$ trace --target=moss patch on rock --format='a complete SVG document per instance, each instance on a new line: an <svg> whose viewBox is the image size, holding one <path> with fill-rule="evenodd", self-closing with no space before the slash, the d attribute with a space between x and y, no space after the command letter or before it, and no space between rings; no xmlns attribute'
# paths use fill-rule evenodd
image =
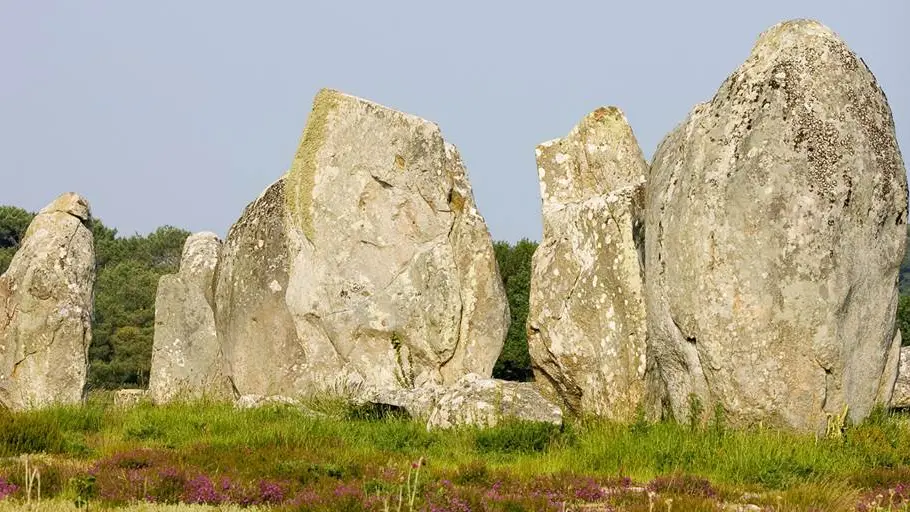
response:
<svg viewBox="0 0 910 512"><path fill-rule="evenodd" d="M316 159L318 152L324 143L326 134L326 126L329 114L337 107L340 94L336 91L328 89L322 89L315 98L312 109L301 139L294 161L288 174L287 204L291 219L303 232L307 238L312 240L314 236L314 229L312 221L312 204L316 170Z"/></svg>

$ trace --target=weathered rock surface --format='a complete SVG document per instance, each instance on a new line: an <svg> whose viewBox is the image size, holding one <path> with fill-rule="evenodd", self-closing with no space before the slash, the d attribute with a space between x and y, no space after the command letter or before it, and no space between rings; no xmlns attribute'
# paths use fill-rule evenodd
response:
<svg viewBox="0 0 910 512"><path fill-rule="evenodd" d="M280 356L293 364L294 372L284 380L296 391L341 380L378 388L419 386L426 382L451 383L470 371L489 377L502 346L509 320L507 303L498 273L489 233L476 208L461 159L454 147L445 143L436 124L336 91L324 90L317 95L292 168L285 179L290 256L286 301L302 349L297 354L283 349Z"/></svg>
<svg viewBox="0 0 910 512"><path fill-rule="evenodd" d="M896 276L904 251L907 209L907 183L887 100L867 67L833 32L816 22L801 20L779 24L761 35L748 60L726 80L710 103L700 105L659 146L648 177L646 236L646 296L654 394L677 419L688 416L690 394L698 396L707 412L720 403L731 420L739 424L762 422L809 430L823 428L827 415L839 413L847 406L854 422L866 416L876 402L889 403L898 363L899 341L894 325L897 300Z"/></svg>
<svg viewBox="0 0 910 512"><path fill-rule="evenodd" d="M150 399L158 403L167 402L176 398L189 399L205 396L223 396L228 392L223 375L221 351L216 331L213 304L214 272L219 259L222 243L214 233L203 232L189 236L184 245L179 271L175 274L162 276L158 285L155 308L155 327L149 386Z"/></svg>
<svg viewBox="0 0 910 512"><path fill-rule="evenodd" d="M114 394L113 402L115 407L126 408L132 407L141 403L149 398L149 392L145 389L119 389Z"/></svg>
<svg viewBox="0 0 910 512"><path fill-rule="evenodd" d="M468 374L446 389L431 411L427 423L427 429L442 429L470 425L484 427L492 427L505 420L518 420L544 422L562 425L562 409L542 396L533 383L505 381L480 377L475 374Z"/></svg>
<svg viewBox="0 0 910 512"><path fill-rule="evenodd" d="M901 348L900 353L900 361L897 380L896 381L891 401L891 408L910 408L910 346Z"/></svg>
<svg viewBox="0 0 910 512"><path fill-rule="evenodd" d="M440 399L446 392L447 388L429 382L419 387L413 388L399 388L373 389L365 390L360 397L357 397L356 402L377 404L402 409L407 412L409 416L416 419L427 420Z"/></svg>
<svg viewBox="0 0 910 512"><path fill-rule="evenodd" d="M528 324L528 343L537 383L547 397L564 402L577 413L595 414L622 421L632 419L645 394L646 322L643 295L643 265L640 252L643 248L644 180L648 170L640 148L622 112L613 107L599 109L586 117L565 138L544 143L537 148L537 160L543 206L544 237L533 258Z"/></svg>
<svg viewBox="0 0 910 512"><path fill-rule="evenodd" d="M39 212L30 225L6 273L0 276L0 405L17 411L60 403L76 403L82 399L87 369L87 354L91 341L91 326L95 269L93 237L88 225L91 219L88 201L76 194L67 192Z"/></svg>
<svg viewBox="0 0 910 512"><path fill-rule="evenodd" d="M286 209L285 184L287 179L282 178L267 188L260 197L250 204L229 231L217 271L215 294L216 324L228 374L236 394L256 394L269 395L294 394L311 387L312 376L305 364L309 359L306 345L299 338L285 299L289 278L288 219Z"/></svg>

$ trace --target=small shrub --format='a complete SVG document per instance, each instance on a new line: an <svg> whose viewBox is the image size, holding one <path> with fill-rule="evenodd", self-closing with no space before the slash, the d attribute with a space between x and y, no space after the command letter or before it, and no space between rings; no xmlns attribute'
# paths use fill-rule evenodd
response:
<svg viewBox="0 0 910 512"><path fill-rule="evenodd" d="M115 454L97 461L83 478L94 477L98 496L103 500L115 504L127 503L138 500L169 502L176 502L180 494L175 492L176 487L182 494L185 479L184 472L175 462L174 454L165 451L146 449L137 449Z"/></svg>
<svg viewBox="0 0 910 512"><path fill-rule="evenodd" d="M0 500L2 500L13 494L18 490L18 486L9 482L4 478L0 476Z"/></svg>
<svg viewBox="0 0 910 512"><path fill-rule="evenodd" d="M723 406L719 401L714 406L714 412L710 427L712 432L716 434L721 435L726 431L726 412Z"/></svg>
<svg viewBox="0 0 910 512"><path fill-rule="evenodd" d="M227 496L217 489L215 484L207 475L200 475L187 482L183 496L182 501L186 503L193 504L219 505L227 501Z"/></svg>
<svg viewBox="0 0 910 512"><path fill-rule="evenodd" d="M633 433L646 433L649 429L651 425L647 418L644 406L640 403L636 408L634 422L630 426L630 431Z"/></svg>
<svg viewBox="0 0 910 512"><path fill-rule="evenodd" d="M40 453L65 453L67 444L66 439L58 425L52 422L49 416L32 413L22 413L15 415L0 413L0 457L16 456L21 454Z"/></svg>
<svg viewBox="0 0 910 512"><path fill-rule="evenodd" d="M82 476L74 477L71 481L71 486L75 494L74 505L78 508L88 508L90 500L94 499L97 495L96 478L92 475L80 475Z"/></svg>
<svg viewBox="0 0 910 512"><path fill-rule="evenodd" d="M676 494L681 495L697 496L705 498L712 498L718 495L716 491L707 479L686 474L675 474L656 478L649 483L647 487L651 491L658 493Z"/></svg>
<svg viewBox="0 0 910 512"><path fill-rule="evenodd" d="M863 489L874 489L892 487L902 484L910 486L910 467L903 466L895 468L876 468L861 471L851 477L850 482L853 485Z"/></svg>
<svg viewBox="0 0 910 512"><path fill-rule="evenodd" d="M426 430L425 426L412 421L405 421L396 419L384 422L370 429L368 434L372 445L383 451L400 452L424 452L435 442L436 434Z"/></svg>
<svg viewBox="0 0 910 512"><path fill-rule="evenodd" d="M546 450L560 435L560 427L549 423L539 422L509 421L492 428L478 430L475 437L475 444L478 449L485 452L520 453L541 452Z"/></svg>
<svg viewBox="0 0 910 512"><path fill-rule="evenodd" d="M454 480L458 485L485 485L489 484L490 476L489 470L485 462L479 459L474 459L470 463L458 466Z"/></svg>
<svg viewBox="0 0 910 512"><path fill-rule="evenodd" d="M694 393L690 393L688 397L688 421L690 429L694 431L701 423L704 406L699 396Z"/></svg>
<svg viewBox="0 0 910 512"><path fill-rule="evenodd" d="M328 463L326 464L310 464L307 469L308 473L317 476L323 476L339 480L345 477L345 468L337 464Z"/></svg>
<svg viewBox="0 0 910 512"><path fill-rule="evenodd" d="M140 423L128 426L125 431L125 435L127 439L140 441L159 440L164 437L164 432L159 426L149 422L143 421Z"/></svg>
<svg viewBox="0 0 910 512"><path fill-rule="evenodd" d="M390 419L409 419L410 417L406 410L400 407L387 404L373 403L368 402L359 404L351 403L344 412L344 419L349 420L372 421L380 421Z"/></svg>

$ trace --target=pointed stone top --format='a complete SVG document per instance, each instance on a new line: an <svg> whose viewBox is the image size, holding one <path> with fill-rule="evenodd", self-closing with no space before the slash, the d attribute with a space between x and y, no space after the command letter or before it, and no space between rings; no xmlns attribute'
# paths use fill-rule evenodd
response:
<svg viewBox="0 0 910 512"><path fill-rule="evenodd" d="M584 117L564 138L552 140L539 145L536 151L542 198L545 204L552 202L561 203L583 201L595 195L604 195L621 188L642 182L647 174L647 164L632 130L623 112L617 107L610 106L598 108Z"/></svg>
<svg viewBox="0 0 910 512"><path fill-rule="evenodd" d="M73 192L66 192L57 198L47 206L40 210L39 214L52 213L57 212L72 215L83 221L87 221L91 219L91 215L89 202L83 197Z"/></svg>
<svg viewBox="0 0 910 512"><path fill-rule="evenodd" d="M767 45L780 46L788 46L814 40L840 40L839 36L832 30L818 21L810 19L795 19L781 22L764 31L759 37L753 50Z"/></svg>
<svg viewBox="0 0 910 512"><path fill-rule="evenodd" d="M211 232L200 232L189 236L186 240L183 248L180 266L179 273L186 276L211 274L217 264L221 249L222 242L216 234Z"/></svg>
<svg viewBox="0 0 910 512"><path fill-rule="evenodd" d="M437 143L442 144L442 137L438 125L429 121L367 100L330 89L322 89L316 96L286 181L286 200L291 219L302 231L308 239L313 239L314 233L312 214L313 194L318 169L330 167L338 163L332 161L333 155L320 154L322 149L327 143L335 154L343 154L348 161L360 158L364 161L374 161L395 146L400 146L404 140L412 140L412 149L424 146L423 153ZM406 172L405 148L399 147L399 153L391 154L390 168Z"/></svg>
<svg viewBox="0 0 910 512"><path fill-rule="evenodd" d="M327 110L358 108L363 108L379 116L386 115L400 116L403 119L411 123L424 123L436 126L433 122L429 121L418 116L401 111L391 107L386 106L376 102L329 88L322 88L314 98L311 116L313 120L313 114L323 113Z"/></svg>
<svg viewBox="0 0 910 512"><path fill-rule="evenodd" d="M807 19L798 19L779 23L766 30L761 34L753 47L749 59L743 64L741 71L752 68L761 69L784 62L796 72L816 72L834 65L847 72L854 72L859 66L859 60L840 37L832 30L819 22Z"/></svg>

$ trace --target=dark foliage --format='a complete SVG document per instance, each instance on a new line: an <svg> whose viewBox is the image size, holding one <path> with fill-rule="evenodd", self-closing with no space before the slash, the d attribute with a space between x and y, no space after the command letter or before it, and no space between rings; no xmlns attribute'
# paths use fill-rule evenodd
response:
<svg viewBox="0 0 910 512"><path fill-rule="evenodd" d="M511 321L503 350L493 370L494 377L502 379L518 381L528 381L533 379L527 341L526 326L528 310L532 257L538 243L524 239L513 245L502 241L494 243L494 250L510 307Z"/></svg>

